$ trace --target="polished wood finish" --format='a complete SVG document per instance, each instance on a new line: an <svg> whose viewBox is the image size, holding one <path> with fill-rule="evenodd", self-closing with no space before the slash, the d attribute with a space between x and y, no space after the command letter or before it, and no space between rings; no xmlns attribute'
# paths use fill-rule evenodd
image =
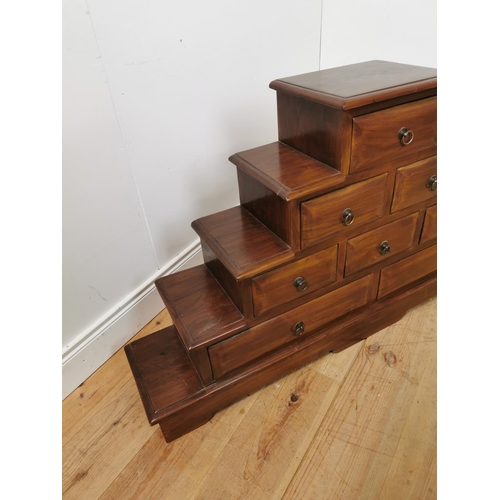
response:
<svg viewBox="0 0 500 500"><path fill-rule="evenodd" d="M419 212L415 213L351 239L347 241L347 251L345 271L345 276L348 276L358 271L369 267L410 248L414 244L418 214ZM380 247L383 242L387 242L390 247L389 253L381 254Z"/></svg>
<svg viewBox="0 0 500 500"><path fill-rule="evenodd" d="M426 209L422 233L420 239L420 244L424 244L433 240L437 238L437 205L434 205Z"/></svg>
<svg viewBox="0 0 500 500"><path fill-rule="evenodd" d="M436 69L420 67L384 61L371 61L363 63L359 63L280 79L271 82L270 87L278 91L302 98L308 101L343 110L351 109L401 96L436 88L437 78Z"/></svg>
<svg viewBox="0 0 500 500"><path fill-rule="evenodd" d="M243 316L208 270L204 264L163 277L157 280L155 284L171 316L186 349L190 350L204 346L233 333L244 327L245 323Z"/></svg>
<svg viewBox="0 0 500 500"><path fill-rule="evenodd" d="M317 161L279 142L275 142L270 144L232 155L229 160L246 173L284 200L289 201L305 197L314 194L319 190L333 188L341 184L346 179L339 171Z"/></svg>
<svg viewBox="0 0 500 500"><path fill-rule="evenodd" d="M162 412L157 414L161 429L167 442L172 441L202 425L218 411L266 384L270 383L329 352L338 352L362 340L402 318L407 310L430 298L436 294L436 279L431 279L394 298L375 303L358 314L349 315L324 331L310 337L299 344L286 347L266 358L213 384L180 404L174 409L165 408Z"/></svg>
<svg viewBox="0 0 500 500"><path fill-rule="evenodd" d="M432 69L382 61L371 61L364 63L356 64L273 81L269 86L277 91L278 121L279 140L299 151L341 171L344 176L360 169L350 168L354 118L366 115L367 118L376 111L436 96L436 70ZM382 157L374 161L358 155L353 161L364 161L367 169L382 163ZM371 155L385 155L388 151L373 141L371 152L365 151ZM424 150L420 139L419 146L406 147L403 156L411 155L413 151ZM434 140L426 141L432 149L425 154L435 154L435 133ZM435 127L436 115L429 118L429 128ZM378 119L374 125L383 128ZM389 139L389 147L392 143L393 135ZM395 133L398 141L399 127ZM391 160L390 154L384 161ZM358 141L355 145L363 147ZM398 154L391 158L399 158Z"/></svg>
<svg viewBox="0 0 500 500"><path fill-rule="evenodd" d="M437 159L435 155L424 160L397 169L395 187L391 211L394 212L406 208L419 202L436 198L437 194L437 190L432 191L429 187L428 182L431 177L437 175Z"/></svg>
<svg viewBox="0 0 500 500"><path fill-rule="evenodd" d="M129 356L151 423L159 423L168 442L206 423L215 412L280 376L329 351L340 351L402 317L406 310L433 295L436 287L436 179L423 188L423 179L436 164L436 85L432 70L372 61L352 68L337 69L274 84L278 91L278 121L280 141L232 155L230 161L236 164L241 205L194 221L192 225L200 237L205 265L158 280L157 289L172 314L175 327L168 331L168 339L177 339L184 352L180 355L174 347L165 355L179 359L162 365L155 347L145 347L141 365L152 364L150 372L137 366L137 358ZM179 400L177 383L185 374L190 380ZM162 373L177 378L172 390L162 379ZM381 70L367 81L362 74ZM152 406L148 392L156 395Z"/></svg>
<svg viewBox="0 0 500 500"><path fill-rule="evenodd" d="M383 174L371 179L351 185L347 187L313 199L301 204L302 248L315 244L340 232L347 228L351 229L375 220L383 216L386 200L386 190L388 174ZM343 214L346 209L350 209L354 216L352 224L346 226L343 221Z"/></svg>
<svg viewBox="0 0 500 500"><path fill-rule="evenodd" d="M437 147L437 130L436 120L437 108L436 104L437 98L433 97L353 118L352 146L350 171L355 172L396 159L403 161L405 157L418 151L427 150ZM405 146L401 142L397 132L404 128L411 130L414 135L412 141Z"/></svg>
<svg viewBox="0 0 500 500"><path fill-rule="evenodd" d="M375 281L375 275L370 275L344 286L272 319L216 345L209 349L214 374L217 379L287 344L301 341L320 330L330 323L346 314L367 304L375 296L372 292ZM302 328L298 334L296 327L300 323Z"/></svg>
<svg viewBox="0 0 500 500"><path fill-rule="evenodd" d="M158 411L182 401L203 389L203 385L195 369L181 343L174 325L141 339L132 342L125 347L125 351L134 375L144 407L150 423L157 423L156 415Z"/></svg>
<svg viewBox="0 0 500 500"><path fill-rule="evenodd" d="M382 269L381 273L378 298L381 298L407 285L436 271L437 267L437 246L435 245L410 256Z"/></svg>
<svg viewBox="0 0 500 500"><path fill-rule="evenodd" d="M265 226L241 206L239 206L198 219L192 223L192 227L217 256L236 280L252 277L265 270L293 259L294 255L289 246L281 240Z"/></svg>
<svg viewBox="0 0 500 500"><path fill-rule="evenodd" d="M219 284L224 290L231 300L246 318L253 315L253 307L251 295L251 291L248 285L248 280L237 281L231 273L207 244L201 239L201 245L204 261L206 266Z"/></svg>
<svg viewBox="0 0 500 500"><path fill-rule="evenodd" d="M303 258L264 274L252 280L254 311L255 317L270 310L283 303L292 302L298 298L309 294L335 281L337 276L337 245ZM296 285L295 281L300 278L308 284L301 286Z"/></svg>
<svg viewBox="0 0 500 500"><path fill-rule="evenodd" d="M294 224L295 213L298 209L293 204L289 203L277 195L272 191L263 185L257 180L238 168L237 174L239 189L239 196L241 205L282 240L290 246L293 251L300 250L300 228Z"/></svg>
<svg viewBox="0 0 500 500"><path fill-rule="evenodd" d="M287 93L278 92L277 97L278 121L278 137L281 142L305 154L338 170L344 175L348 173L350 151L342 146L346 141L350 141L352 120L340 111Z"/></svg>

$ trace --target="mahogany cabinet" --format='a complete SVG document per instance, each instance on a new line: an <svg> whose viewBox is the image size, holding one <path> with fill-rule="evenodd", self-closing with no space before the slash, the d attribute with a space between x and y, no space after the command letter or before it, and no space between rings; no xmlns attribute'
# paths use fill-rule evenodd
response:
<svg viewBox="0 0 500 500"><path fill-rule="evenodd" d="M232 155L229 160L237 167L240 205L193 221L192 226L200 238L205 264L161 278L155 284L172 317L174 325L128 344L125 349L150 424L159 424L168 443L208 421L219 410L259 388L329 352L337 352L396 322L411 308L436 294L437 200L436 69L380 61L372 61L272 81L270 87L277 92L279 141Z"/></svg>

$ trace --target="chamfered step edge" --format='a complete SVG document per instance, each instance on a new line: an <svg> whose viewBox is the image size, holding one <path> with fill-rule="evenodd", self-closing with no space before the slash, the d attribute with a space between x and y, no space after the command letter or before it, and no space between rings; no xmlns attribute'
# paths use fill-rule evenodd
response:
<svg viewBox="0 0 500 500"><path fill-rule="evenodd" d="M346 178L339 170L318 161L292 148L281 142L274 142L269 144L234 154L229 157L229 161L282 199L288 202L322 193L327 189L334 188L342 184Z"/></svg>
<svg viewBox="0 0 500 500"><path fill-rule="evenodd" d="M293 260L295 255L291 248L255 217L239 204L238 206L197 219L192 223L192 227L199 236L203 243L207 245L236 281L251 278L289 261Z"/></svg>
<svg viewBox="0 0 500 500"><path fill-rule="evenodd" d="M242 314L234 304L206 266L202 264L158 279L155 283L158 292L169 312L185 347L188 351L208 345L232 335L246 328L246 322Z"/></svg>

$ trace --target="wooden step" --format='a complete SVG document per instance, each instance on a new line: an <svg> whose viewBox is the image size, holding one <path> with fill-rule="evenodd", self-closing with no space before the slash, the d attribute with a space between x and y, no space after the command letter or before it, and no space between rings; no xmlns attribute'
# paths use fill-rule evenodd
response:
<svg viewBox="0 0 500 500"><path fill-rule="evenodd" d="M206 387L201 382L194 367L185 351L173 326L132 342L124 348L140 393L150 425L159 423L165 438L169 442L204 424L218 411L239 399L329 352L338 352L392 324L403 316L407 310L435 295L436 291L436 277L409 288L403 293L347 315L324 330L292 346L288 346L255 363L229 375Z"/></svg>
<svg viewBox="0 0 500 500"><path fill-rule="evenodd" d="M125 351L135 379L148 419L151 424L155 423L157 413L204 390L204 386L199 377L197 372L185 350L173 325L130 343L125 346Z"/></svg>
<svg viewBox="0 0 500 500"><path fill-rule="evenodd" d="M245 328L246 323L242 315L204 264L169 275L159 279L155 282L157 289L169 312L185 347L188 351L209 345L217 341L224 339Z"/></svg>
<svg viewBox="0 0 500 500"><path fill-rule="evenodd" d="M228 159L235 165L285 201L289 201L314 195L327 189L333 188L343 183L346 178L339 171L307 156L280 142L275 142L270 144L234 154Z"/></svg>
<svg viewBox="0 0 500 500"><path fill-rule="evenodd" d="M192 227L200 237L203 243L207 245L235 280L238 281L255 276L293 259L294 253L289 246L280 239L268 228L241 206L237 206L230 209L207 216L194 221Z"/></svg>

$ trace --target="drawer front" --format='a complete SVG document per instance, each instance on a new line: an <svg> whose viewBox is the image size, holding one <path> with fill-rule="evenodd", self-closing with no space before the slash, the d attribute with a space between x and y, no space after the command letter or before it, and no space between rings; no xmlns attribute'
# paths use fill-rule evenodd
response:
<svg viewBox="0 0 500 500"><path fill-rule="evenodd" d="M260 276L252 279L252 288L255 317L280 305L295 300L335 281L337 268L337 246L334 246Z"/></svg>
<svg viewBox="0 0 500 500"><path fill-rule="evenodd" d="M357 172L392 160L396 160L415 153L437 146L436 105L436 97L430 98L394 107L388 109L353 118L352 142L350 172ZM404 130L408 131L405 137L401 136Z"/></svg>
<svg viewBox="0 0 500 500"><path fill-rule="evenodd" d="M386 196L386 189L388 174L383 174L371 179L357 183L308 201L301 204L301 228L302 248L312 245L333 236L348 227L355 227L377 219L383 215Z"/></svg>
<svg viewBox="0 0 500 500"><path fill-rule="evenodd" d="M374 275L369 275L322 296L294 309L254 327L249 330L224 341L209 348L209 352L214 375L216 379L240 367L291 342L293 342L319 331L333 321L347 313L367 304L374 295L373 288L376 282Z"/></svg>
<svg viewBox="0 0 500 500"><path fill-rule="evenodd" d="M397 169L396 174L395 186L391 210L392 213L415 204L437 197L437 158L434 156L423 160Z"/></svg>
<svg viewBox="0 0 500 500"><path fill-rule="evenodd" d="M345 272L345 276L351 275L358 271L376 264L396 254L406 250L412 247L414 241L418 211L408 216L363 234L347 241L347 248Z"/></svg>
<svg viewBox="0 0 500 500"><path fill-rule="evenodd" d="M434 205L426 209L426 211L423 228L420 240L420 244L422 244L437 238L437 205Z"/></svg>
<svg viewBox="0 0 500 500"><path fill-rule="evenodd" d="M386 267L382 269L378 294L378 298L381 298L400 288L428 275L437 270L437 244L413 255Z"/></svg>

